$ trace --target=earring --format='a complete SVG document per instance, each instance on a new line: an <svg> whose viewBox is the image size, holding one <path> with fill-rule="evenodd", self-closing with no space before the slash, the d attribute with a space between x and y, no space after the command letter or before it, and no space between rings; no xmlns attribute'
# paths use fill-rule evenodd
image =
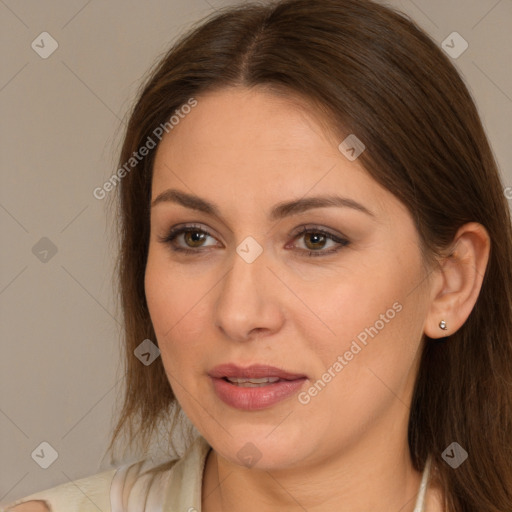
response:
<svg viewBox="0 0 512 512"><path fill-rule="evenodd" d="M447 330L447 325L445 321L443 320L441 320L439 324L439 327L443 330Z"/></svg>

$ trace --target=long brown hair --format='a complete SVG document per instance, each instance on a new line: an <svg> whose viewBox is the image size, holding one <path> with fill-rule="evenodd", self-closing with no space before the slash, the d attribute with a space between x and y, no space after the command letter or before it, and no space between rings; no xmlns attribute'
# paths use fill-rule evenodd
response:
<svg viewBox="0 0 512 512"><path fill-rule="evenodd" d="M512 510L512 231L510 214L497 167L473 100L451 61L417 25L403 15L369 0L284 0L265 5L252 4L226 9L203 21L171 48L152 70L131 113L120 157L121 167L179 107L215 87L260 86L293 94L322 107L328 124L340 134L340 141L352 132L367 146L359 159L372 177L405 204L414 219L423 245L425 261L434 262L452 242L457 229L467 222L480 222L492 238L490 257L477 303L463 327L440 342L424 336L423 352L411 406L408 438L413 465L421 472L430 454L435 476L444 493L447 512L503 512ZM133 351L146 337L156 342L145 298L144 277L150 231L149 212L153 163L156 149L152 150L126 174L118 185L120 253L118 272L125 330L126 387L123 404L108 450L127 429L129 442L144 451L159 424L175 420L178 408L160 358L147 367L134 357ZM455 471L442 459L442 452L453 442L458 442L470 455Z"/></svg>

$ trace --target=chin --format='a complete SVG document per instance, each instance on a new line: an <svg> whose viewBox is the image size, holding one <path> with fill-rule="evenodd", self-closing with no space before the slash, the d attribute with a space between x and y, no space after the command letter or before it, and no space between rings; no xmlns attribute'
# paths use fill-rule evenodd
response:
<svg viewBox="0 0 512 512"><path fill-rule="evenodd" d="M307 457L308 447L304 445L304 440L309 438L307 433L287 430L282 426L276 428L277 423L257 426L253 425L249 427L245 424L237 428L231 427L227 429L231 436L227 435L217 443L215 439L209 442L222 457L237 465L262 470L273 470L291 468L300 462L303 458ZM310 451L314 451L312 446Z"/></svg>

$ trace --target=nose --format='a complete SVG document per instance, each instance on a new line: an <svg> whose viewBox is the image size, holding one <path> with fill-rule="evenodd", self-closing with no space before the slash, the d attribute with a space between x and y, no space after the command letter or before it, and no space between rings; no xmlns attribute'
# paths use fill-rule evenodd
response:
<svg viewBox="0 0 512 512"><path fill-rule="evenodd" d="M284 322L283 305L283 286L268 267L268 262L264 251L254 262L248 263L235 252L232 267L220 284L214 310L214 322L216 327L222 331L225 336L238 341L244 341L258 337L265 337L280 330Z"/></svg>

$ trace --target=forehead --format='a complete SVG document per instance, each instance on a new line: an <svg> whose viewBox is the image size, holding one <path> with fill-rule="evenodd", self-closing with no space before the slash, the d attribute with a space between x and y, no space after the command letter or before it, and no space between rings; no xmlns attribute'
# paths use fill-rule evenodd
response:
<svg viewBox="0 0 512 512"><path fill-rule="evenodd" d="M321 114L310 105L294 96L278 95L262 89L236 87L209 92L197 98L197 106L170 132L164 138L161 145L166 147L165 140L174 143L169 139L174 139L176 145L188 142L193 143L203 143L207 149L220 148L224 150L249 150L254 147L270 151L275 150L306 151L312 148L319 150L319 141L324 141L326 135L320 127ZM234 144L244 142L243 148Z"/></svg>
<svg viewBox="0 0 512 512"><path fill-rule="evenodd" d="M158 147L154 165L152 198L166 188L175 185L187 191L203 195L215 194L219 200L233 198L245 199L248 206L253 201L271 197L276 201L283 198L301 197L309 192L335 192L356 196L358 200L384 205L391 195L372 178L357 160L349 161L338 149L340 138L333 129L329 130L324 116L320 110L296 97L277 95L261 89L233 88L214 91L197 97L197 104L162 140Z"/></svg>

